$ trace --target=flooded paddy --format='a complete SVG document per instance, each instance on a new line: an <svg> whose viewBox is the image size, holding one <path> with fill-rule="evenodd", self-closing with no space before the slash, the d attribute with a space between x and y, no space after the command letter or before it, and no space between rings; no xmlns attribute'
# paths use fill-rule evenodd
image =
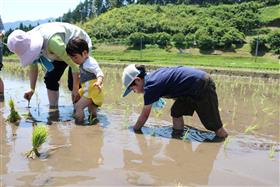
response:
<svg viewBox="0 0 280 187"><path fill-rule="evenodd" d="M33 95L29 109L27 101L23 99L24 91L29 89L29 80L22 75L7 72L2 75L5 85L5 102L0 104L1 138L1 186L131 186L135 185L156 186L198 186L202 185L223 186L279 186L279 161L280 157L279 134L279 107L280 101L279 80L275 79L248 78L244 77L213 75L217 88L219 99L219 108L223 122L230 135L226 141L215 141L215 135L211 132L207 132L191 129L188 136L182 140L171 138L171 121L169 109L172 104L172 100L166 100L167 104L163 110L153 111L143 130L143 134L135 134L131 129L138 116L142 106L142 97L133 93L122 99L121 69L111 68L103 68L105 75L105 102L98 112L98 120L95 125L75 125L73 118L73 107L71 103L71 93L66 89L65 80L61 81L60 98L60 106L58 111L48 109L48 101L45 86L42 80L37 82L36 94ZM49 134L47 140L40 150L42 156L33 160L26 158L24 154L32 148L32 132L36 124L42 124L47 126ZM14 100L15 106L22 118L17 125L5 121L9 113L9 98ZM185 117L185 123L198 129L205 130L195 113L193 118Z"/></svg>

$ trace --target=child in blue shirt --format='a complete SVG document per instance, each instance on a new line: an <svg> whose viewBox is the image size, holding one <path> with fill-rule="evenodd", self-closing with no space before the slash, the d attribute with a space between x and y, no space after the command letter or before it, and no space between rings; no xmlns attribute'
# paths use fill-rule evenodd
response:
<svg viewBox="0 0 280 187"><path fill-rule="evenodd" d="M140 130L145 123L149 116L153 103L157 102L161 97L174 99L175 101L171 109L171 114L173 122L173 132L183 133L184 123L183 116L186 115L192 116L195 110L205 128L215 132L218 137L224 138L228 135L226 131L223 127L218 108L218 99L215 88L215 84L208 74L206 72L193 68L180 66L176 67L168 67L160 68L147 74L144 66L132 64L126 67L123 72L123 83L126 88L123 96L125 96L133 90L134 92L143 94L144 98L144 105L141 113L134 127L135 132L136 131Z"/></svg>

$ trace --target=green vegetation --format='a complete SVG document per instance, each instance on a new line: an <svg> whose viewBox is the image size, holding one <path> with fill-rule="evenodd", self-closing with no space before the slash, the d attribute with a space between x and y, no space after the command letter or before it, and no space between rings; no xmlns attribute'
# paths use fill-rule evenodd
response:
<svg viewBox="0 0 280 187"><path fill-rule="evenodd" d="M270 160L274 160L275 158L276 151L276 147L277 146L273 145L270 147L269 154L269 158Z"/></svg>
<svg viewBox="0 0 280 187"><path fill-rule="evenodd" d="M12 123L14 123L21 119L20 115L19 115L14 106L14 102L12 99L9 101L10 113L7 119L7 121L8 121Z"/></svg>
<svg viewBox="0 0 280 187"><path fill-rule="evenodd" d="M142 51L144 59L138 59L137 56L130 55L126 59L127 53L133 54L133 52L151 45L155 45L161 48L169 49L175 47L181 50L186 49L190 50L196 48L200 49L200 53L191 55L187 55L191 65L205 66L253 68L262 69L279 69L276 56L270 59L265 57L266 54L274 53L279 55L279 48L278 35L271 36L273 32L279 32L266 27L260 27L267 24L269 24L260 19L269 16L270 12L265 10L267 6L274 3L271 1L266 1L262 3L251 2L238 4L229 4L201 6L195 5L175 5L169 4L164 6L154 5L131 5L120 8L113 9L103 14L80 25L88 32L95 42L110 44L121 44L133 47L129 53L127 49L124 55L120 54L121 58L109 56L112 51L107 54L97 53L101 60L111 60L130 61L129 58L133 61L141 61L155 63L159 63L164 64L168 61L166 65L170 65L170 60L175 61L179 61L176 59L169 59L170 55L164 56L164 59L152 59ZM215 57L210 56L214 50L219 50L222 55ZM251 57L257 54L263 64L255 63L256 59ZM277 13L273 15L269 21L280 18ZM241 55L237 52L245 49L248 55ZM277 9L279 5L268 7L272 9ZM192 62L193 58L198 59L199 62ZM228 57L227 51L232 51ZM244 64L237 64L242 60ZM271 43L269 37L274 39ZM204 58L209 60L206 64ZM272 64L266 64L269 60ZM180 55L180 58L184 55Z"/></svg>
<svg viewBox="0 0 280 187"><path fill-rule="evenodd" d="M279 63L280 45L280 30L276 28L279 27L280 11L280 0L220 0L214 1L210 0L200 1L195 0L173 1L159 1L155 2L147 1L140 1L136 4L130 1L104 1L103 5L98 1L87 0L83 3L80 3L74 11L70 11L60 19L71 22L85 29L89 34L92 39L94 46L94 56L97 60L102 62L125 63L143 63L157 65L180 65L199 66L227 68L241 68L275 70L279 70ZM8 56L9 52L4 47L4 54ZM22 26L23 31L31 28ZM95 8L96 12L93 11L91 4ZM272 22L275 27L269 27ZM12 31L9 30L6 36ZM4 40L6 43L7 36Z"/></svg>
<svg viewBox="0 0 280 187"><path fill-rule="evenodd" d="M40 152L39 154L38 150L43 143L45 143L46 140L48 135L48 132L46 127L42 125L35 127L33 132L32 135L32 146L33 146L32 150L27 153L26 156L29 158L34 158L36 154L37 158L38 157L40 156Z"/></svg>
<svg viewBox="0 0 280 187"><path fill-rule="evenodd" d="M280 5L275 5L277 6L272 6L263 8L260 10L261 14L260 18L261 22L266 23L280 18Z"/></svg>
<svg viewBox="0 0 280 187"><path fill-rule="evenodd" d="M202 7L191 5L193 6L181 5L168 5L164 6L150 5L131 5L121 8L112 10L94 19L88 21L83 26L88 33L99 40L103 40L126 39L130 35L136 32L148 34L165 33L172 35L179 33L183 33L185 35L194 35L194 41L193 42L205 48L209 46L212 48L221 47L230 47L231 44L242 44L244 39L243 33L248 33L259 25L259 14L258 7L262 5L254 3L245 3L238 5L226 5ZM148 44L153 44L154 40L150 40ZM207 46L201 45L205 42Z"/></svg>
<svg viewBox="0 0 280 187"><path fill-rule="evenodd" d="M186 5L190 5L207 6L211 5L232 4L238 4L246 2L255 2L259 3L263 6L267 6L278 5L280 2L280 0L161 0L157 1L151 0L140 0L136 1L128 0L86 0L80 3L73 11L70 10L61 17L57 18L56 21L75 22L84 22L95 17L97 17L103 13L104 13L115 8L118 8L133 4L154 5L161 5L161 6L170 4L179 5L181 4Z"/></svg>
<svg viewBox="0 0 280 187"><path fill-rule="evenodd" d="M280 29L276 30L272 31L274 32L269 33L268 38L267 36L267 41L270 46L271 50L276 54L280 54Z"/></svg>
<svg viewBox="0 0 280 187"><path fill-rule="evenodd" d="M172 48L170 52L165 49L160 48L151 46L150 48L146 48L142 50L129 49L125 46L115 45L100 45L94 50L93 54L96 59L101 62L110 63L136 63L141 64L160 65L173 66L177 65L198 66L196 67L203 66L207 67L234 68L259 69L274 70L279 70L280 66L277 59L268 57L262 57L252 58L249 53L246 55L240 53L239 56L234 53L230 52L222 55L220 54L215 55L207 54L202 54L196 49L188 49L181 53L176 49Z"/></svg>
<svg viewBox="0 0 280 187"><path fill-rule="evenodd" d="M186 132L185 131L184 135L182 139L185 141L187 141L188 140L189 130L190 132L189 127Z"/></svg>
<svg viewBox="0 0 280 187"><path fill-rule="evenodd" d="M232 138L233 137L229 136L225 139L224 144L224 151L226 151L228 147L228 145L230 142Z"/></svg>
<svg viewBox="0 0 280 187"><path fill-rule="evenodd" d="M280 67L279 61L277 58L269 56L259 57L252 57L248 51L249 47L245 44L244 49L240 49L236 52L226 52L214 51L213 54L202 53L197 49L187 49L180 52L177 48L172 48L169 50L157 47L158 46L149 46L142 50L132 49L127 46L123 45L109 45L101 44L96 46L96 48L93 52L93 55L102 66L102 63L114 63L118 64L125 63L131 63L151 65L173 66L180 65L199 67L232 68L252 69L261 70L270 70L279 71ZM19 62L4 62L5 69L9 70L18 69L20 73L25 70L24 74L27 74L29 68L22 68ZM12 59L17 60L11 56L5 58L5 60ZM43 71L40 71L40 74L43 75Z"/></svg>
<svg viewBox="0 0 280 187"><path fill-rule="evenodd" d="M257 125L251 124L251 125L247 127L244 131L245 135L246 134L254 133L257 128L258 130L259 126Z"/></svg>

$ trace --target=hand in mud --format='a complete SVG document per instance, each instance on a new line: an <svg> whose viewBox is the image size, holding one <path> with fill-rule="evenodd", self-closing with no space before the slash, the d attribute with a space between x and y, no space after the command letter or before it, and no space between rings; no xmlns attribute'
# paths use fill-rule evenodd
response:
<svg viewBox="0 0 280 187"><path fill-rule="evenodd" d="M143 133L141 129L142 128L138 129L134 127L133 126L133 131L137 134L143 134Z"/></svg>
<svg viewBox="0 0 280 187"><path fill-rule="evenodd" d="M24 93L24 99L28 100L29 101L30 101L34 93L32 90L30 91L28 91Z"/></svg>

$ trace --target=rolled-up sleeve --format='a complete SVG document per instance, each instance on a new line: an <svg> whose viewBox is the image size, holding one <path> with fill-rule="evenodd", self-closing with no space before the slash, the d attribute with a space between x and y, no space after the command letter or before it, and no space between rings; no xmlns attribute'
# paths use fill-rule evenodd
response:
<svg viewBox="0 0 280 187"><path fill-rule="evenodd" d="M48 42L48 51L49 51L57 56L58 58L66 63L72 68L72 72L76 72L75 73L79 72L79 68L77 64L75 64L72 60L67 54L66 50L66 46L60 35L53 35Z"/></svg>

